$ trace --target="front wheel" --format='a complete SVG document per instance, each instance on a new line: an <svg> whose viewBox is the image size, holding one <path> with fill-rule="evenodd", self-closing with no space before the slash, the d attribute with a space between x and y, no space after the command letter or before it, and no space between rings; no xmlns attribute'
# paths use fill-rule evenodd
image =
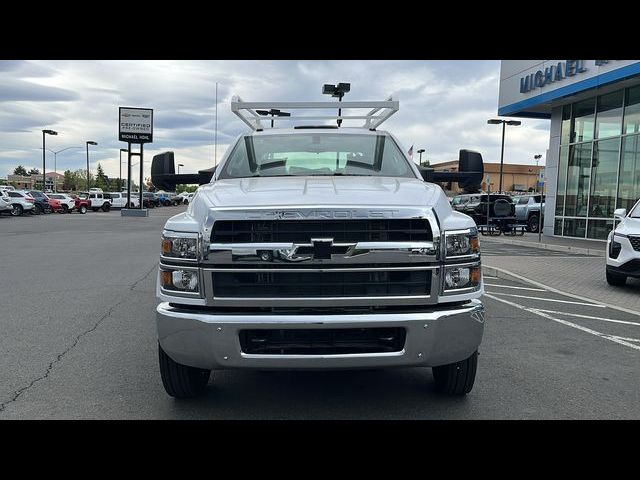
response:
<svg viewBox="0 0 640 480"><path fill-rule="evenodd" d="M532 215L529 217L528 224L528 231L534 233L538 233L539 219L538 215Z"/></svg>
<svg viewBox="0 0 640 480"><path fill-rule="evenodd" d="M39 204L35 204L33 211L35 215L39 215L43 213L43 208Z"/></svg>
<svg viewBox="0 0 640 480"><path fill-rule="evenodd" d="M111 206L109 203L105 203L102 207L102 209L104 212L108 212L110 210Z"/></svg>
<svg viewBox="0 0 640 480"><path fill-rule="evenodd" d="M87 209L86 205L81 205L79 208L79 212L82 214L86 214L87 210Z"/></svg>
<svg viewBox="0 0 640 480"><path fill-rule="evenodd" d="M612 286L623 286L626 284L627 276L613 273L609 271L606 271L606 279L608 284Z"/></svg>
<svg viewBox="0 0 640 480"><path fill-rule="evenodd" d="M436 389L443 393L451 395L464 395L470 392L473 386L476 374L478 353L476 350L470 357L464 360L450 364L432 368Z"/></svg>
<svg viewBox="0 0 640 480"><path fill-rule="evenodd" d="M178 398L192 398L197 396L203 392L207 385L211 371L209 370L192 367L180 364L171 359L158 344L160 373L163 385L166 391L170 396Z"/></svg>

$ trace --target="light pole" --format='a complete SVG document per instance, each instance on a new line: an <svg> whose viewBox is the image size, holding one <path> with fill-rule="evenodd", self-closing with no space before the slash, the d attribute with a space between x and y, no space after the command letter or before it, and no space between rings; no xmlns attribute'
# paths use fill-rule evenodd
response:
<svg viewBox="0 0 640 480"><path fill-rule="evenodd" d="M89 145L97 145L97 142L93 141L86 141L86 151L87 171L87 192L89 192Z"/></svg>
<svg viewBox="0 0 640 480"><path fill-rule="evenodd" d="M71 146L73 147L69 147L56 151L54 151L50 149L46 149L49 151L53 153L54 153L54 171L56 175L57 173L57 154L63 152L63 151L75 148L84 148L80 146ZM54 175L54 192L58 193L57 192L57 179Z"/></svg>
<svg viewBox="0 0 640 480"><path fill-rule="evenodd" d="M122 153L124 152L128 152L128 150L123 148L121 148L120 151L120 155L119 174L119 192L123 191L122 190L121 174L122 174L121 170L122 162Z"/></svg>
<svg viewBox="0 0 640 480"><path fill-rule="evenodd" d="M422 166L421 156L424 151L425 153L425 149L420 149L416 152L419 153L419 165Z"/></svg>
<svg viewBox="0 0 640 480"><path fill-rule="evenodd" d="M511 120L491 119L486 122L489 124L502 124L502 138L501 155L500 170L499 189L499 193L503 192L502 186L503 176L503 165L504 147L505 131L506 125L517 126L521 125L521 121Z"/></svg>
<svg viewBox="0 0 640 480"><path fill-rule="evenodd" d="M44 129L46 130L42 130L43 136L43 160L42 185L42 189L43 193L45 191L46 175L46 159L45 161L46 155L45 137L48 133L48 135L59 135L56 131L48 129Z"/></svg>
<svg viewBox="0 0 640 480"><path fill-rule="evenodd" d="M180 167L181 167L185 166L182 164L178 164L178 175L180 172Z"/></svg>

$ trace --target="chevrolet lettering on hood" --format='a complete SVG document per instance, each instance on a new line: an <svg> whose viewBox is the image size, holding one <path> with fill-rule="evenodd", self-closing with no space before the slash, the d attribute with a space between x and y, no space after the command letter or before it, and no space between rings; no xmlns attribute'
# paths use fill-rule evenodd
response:
<svg viewBox="0 0 640 480"><path fill-rule="evenodd" d="M364 219L371 218L391 218L399 214L399 210L327 210L305 211L294 211L277 210L273 211L267 211L245 212L245 219L265 220L272 219L272 220L321 219L355 219L360 218Z"/></svg>

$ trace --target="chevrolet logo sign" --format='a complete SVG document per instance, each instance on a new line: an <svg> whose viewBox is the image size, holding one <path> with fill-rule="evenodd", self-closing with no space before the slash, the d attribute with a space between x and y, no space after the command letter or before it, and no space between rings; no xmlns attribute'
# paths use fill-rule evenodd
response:
<svg viewBox="0 0 640 480"><path fill-rule="evenodd" d="M331 259L331 251L333 244L333 238L312 238L311 241L313 245L313 259Z"/></svg>

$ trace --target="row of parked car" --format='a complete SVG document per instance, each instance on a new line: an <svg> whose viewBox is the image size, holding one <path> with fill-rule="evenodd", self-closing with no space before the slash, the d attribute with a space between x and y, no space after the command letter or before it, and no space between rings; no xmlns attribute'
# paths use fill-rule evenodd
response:
<svg viewBox="0 0 640 480"><path fill-rule="evenodd" d="M487 228L493 233L509 232L513 233L518 229L536 233L542 220L540 216L544 217L544 211L545 197L539 194L522 194L518 195L477 193L479 194L462 194L454 196L450 200L452 207L456 210L471 216L479 227Z"/></svg>
<svg viewBox="0 0 640 480"><path fill-rule="evenodd" d="M36 190L17 190L12 187L0 186L0 214L5 213L14 216L19 216L28 213L37 215L56 212L61 213L70 213L75 211L84 214L90 209L96 212L100 210L107 212L112 208L137 208L140 204L139 193L132 194L128 204L126 192L105 192L98 188L92 189L88 192L80 192L76 194L66 193L46 193ZM145 208L153 208L161 206L188 204L194 194L185 193L179 194L163 192L143 192L143 204Z"/></svg>

